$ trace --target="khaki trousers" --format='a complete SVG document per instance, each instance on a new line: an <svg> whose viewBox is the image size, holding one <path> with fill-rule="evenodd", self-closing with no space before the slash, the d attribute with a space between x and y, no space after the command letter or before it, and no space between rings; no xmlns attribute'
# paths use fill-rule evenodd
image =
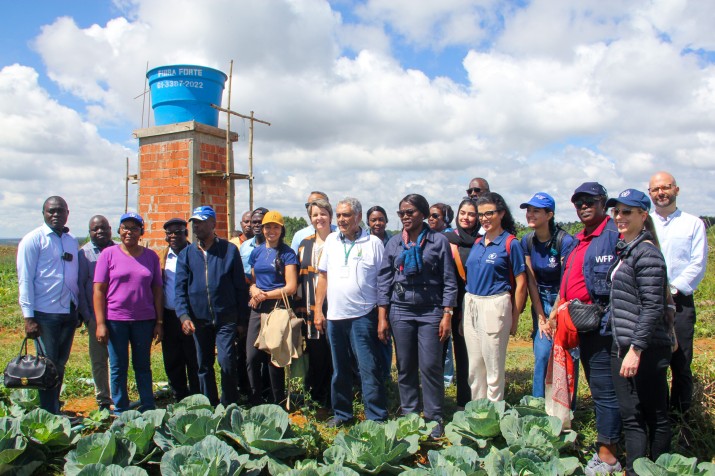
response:
<svg viewBox="0 0 715 476"><path fill-rule="evenodd" d="M468 355L469 371L468 381L471 391L472 400L487 398L492 401L504 400L506 353L512 321L511 294L507 292L492 296L478 296L466 293L464 300L463 315L463 331Z"/></svg>

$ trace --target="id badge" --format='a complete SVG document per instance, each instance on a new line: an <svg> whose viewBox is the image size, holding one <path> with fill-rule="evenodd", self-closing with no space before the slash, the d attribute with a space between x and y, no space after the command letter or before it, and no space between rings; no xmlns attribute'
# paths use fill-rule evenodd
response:
<svg viewBox="0 0 715 476"><path fill-rule="evenodd" d="M345 265L346 266L342 266L340 270L340 278L344 279L349 278L350 273L349 272L349 266Z"/></svg>

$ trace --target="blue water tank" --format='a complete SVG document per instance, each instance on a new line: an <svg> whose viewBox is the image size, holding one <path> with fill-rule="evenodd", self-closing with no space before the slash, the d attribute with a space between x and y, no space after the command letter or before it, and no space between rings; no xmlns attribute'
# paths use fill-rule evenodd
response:
<svg viewBox="0 0 715 476"><path fill-rule="evenodd" d="M170 65L154 68L147 72L151 93L152 106L156 125L165 125L192 120L217 127L219 111L211 107L212 103L220 106L224 87L227 77L225 73L209 67L194 65Z"/></svg>

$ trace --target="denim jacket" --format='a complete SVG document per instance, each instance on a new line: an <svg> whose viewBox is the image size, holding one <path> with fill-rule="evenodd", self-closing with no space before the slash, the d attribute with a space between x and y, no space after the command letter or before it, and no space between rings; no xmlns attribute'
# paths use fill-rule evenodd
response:
<svg viewBox="0 0 715 476"><path fill-rule="evenodd" d="M442 307L455 306L457 298L457 282L455 268L448 240L443 234L428 230L425 236L425 241L422 252L423 265L421 273L413 276L405 276L395 262L401 254L403 249L401 245L402 237L400 233L393 236L386 245L378 277L378 306L396 304L405 307L409 306L426 307Z"/></svg>

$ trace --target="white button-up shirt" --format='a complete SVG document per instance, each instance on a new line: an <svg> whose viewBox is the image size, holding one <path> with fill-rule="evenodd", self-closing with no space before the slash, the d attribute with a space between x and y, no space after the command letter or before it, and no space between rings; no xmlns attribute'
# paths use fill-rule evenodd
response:
<svg viewBox="0 0 715 476"><path fill-rule="evenodd" d="M705 276L708 247L704 224L700 218L677 209L665 219L653 211L651 214L666 263L669 283L677 288L679 292L685 295L691 295Z"/></svg>
<svg viewBox="0 0 715 476"><path fill-rule="evenodd" d="M60 236L51 229L46 223L26 235L19 244L17 258L17 270L19 290L19 302L24 318L35 318L35 311L56 314L69 314L71 303L78 304L78 241L69 233L64 233ZM69 261L61 259L66 252L72 257Z"/></svg>

